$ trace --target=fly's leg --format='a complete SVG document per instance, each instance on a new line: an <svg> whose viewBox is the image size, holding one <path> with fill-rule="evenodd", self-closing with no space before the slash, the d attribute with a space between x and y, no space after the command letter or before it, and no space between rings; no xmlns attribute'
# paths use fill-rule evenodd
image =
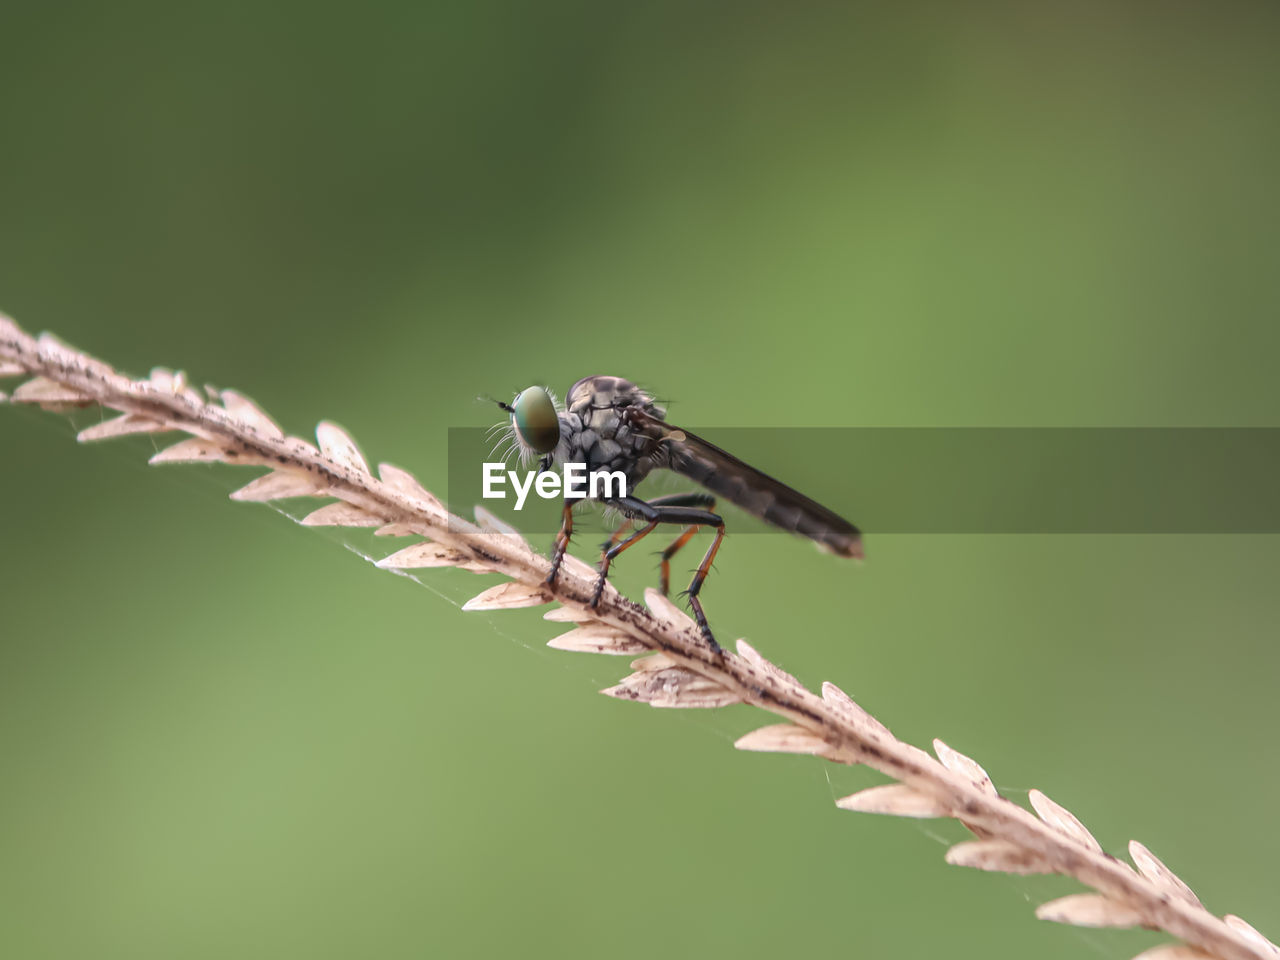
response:
<svg viewBox="0 0 1280 960"><path fill-rule="evenodd" d="M711 632L704 612L698 596L720 546L725 534L724 522L720 521L717 525L717 530L715 538L699 566L687 591L687 596L695 615L695 619L712 649L718 652L720 649Z"/></svg>
<svg viewBox="0 0 1280 960"><path fill-rule="evenodd" d="M601 545L602 552L606 552L621 541L625 535L629 533L634 526L634 521L631 519L625 519L613 533L610 538Z"/></svg>
<svg viewBox="0 0 1280 960"><path fill-rule="evenodd" d="M653 530L660 523L677 524L694 528L709 526L717 528L717 536L700 565L688 592L699 628L712 651L718 653L722 651L711 631L698 597L700 590L724 536L724 522L720 516L710 511L696 507L647 502L633 497L623 497L611 502L629 518L644 521L646 525L618 544L605 551L601 561L600 574L592 604L596 605L603 591L610 563L617 555ZM691 530L681 534L676 543L681 546L692 534ZM709 498L701 494L684 495L686 504L691 497Z"/></svg>
<svg viewBox="0 0 1280 960"><path fill-rule="evenodd" d="M653 520L640 529L636 530L619 543L612 545L606 544L602 552L599 568L599 576L596 582L590 606L595 609L601 598L612 560L617 556L651 532L657 527L659 520Z"/></svg>
<svg viewBox="0 0 1280 960"><path fill-rule="evenodd" d="M660 592L665 596L669 595L670 573L670 558L677 552L701 529L699 525L693 525L686 528L677 539L672 542L661 554L660 571Z"/></svg>
<svg viewBox="0 0 1280 960"><path fill-rule="evenodd" d="M660 569L660 590L665 597L669 594L670 570L670 559L701 529L701 525L695 524L687 527L661 554ZM704 493L687 493L671 495L653 499L649 503L654 506L682 506L697 507L709 511L715 511L715 499L712 495Z"/></svg>
<svg viewBox="0 0 1280 960"><path fill-rule="evenodd" d="M673 506L699 507L708 510L714 510L716 500L711 494L693 492L660 496L646 502L652 507ZM696 525L687 530L679 539L665 550L662 555L662 591L665 596L668 592L668 561L688 540L700 527ZM634 518L626 518L614 532L608 541L602 544L602 551L607 551L619 543L635 525Z"/></svg>
<svg viewBox="0 0 1280 960"><path fill-rule="evenodd" d="M556 537L552 555L550 571L545 581L549 585L553 585L557 577L571 538L573 529L572 505L566 500L563 507L561 528Z"/></svg>

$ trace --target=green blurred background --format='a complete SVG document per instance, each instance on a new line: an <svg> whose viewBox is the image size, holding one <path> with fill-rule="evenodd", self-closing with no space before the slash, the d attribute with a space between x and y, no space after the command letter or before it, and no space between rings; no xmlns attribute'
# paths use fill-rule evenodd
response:
<svg viewBox="0 0 1280 960"><path fill-rule="evenodd" d="M136 373L160 363L252 394L291 431L336 417L367 450L442 486L446 429L493 419L473 398L607 371L653 384L689 422L725 425L1277 425L1280 8L1268 3L1089 4L1055 4L5 4L0 19L0 308ZM560 956L1128 956L1160 939L1144 932L1077 932L1036 922L1032 902L1077 888L1062 879L1013 880L944 866L959 828L838 813L831 801L882 778L804 758L739 754L731 740L767 719L750 711L658 712L598 697L626 662L547 652L539 611L464 616L455 605L488 581L450 570L427 578L438 594L376 571L321 534L225 499L230 472L144 466L150 440L80 449L64 417L0 410L0 956L18 958ZM722 637L745 636L807 682L837 681L913 743L939 736L977 758L1014 799L1036 785L1075 811L1116 854L1136 835L1185 876L1210 906L1280 935L1276 676L1277 537L875 536L858 570L782 536L730 539L704 596ZM653 575L638 561L619 568L619 585L637 592Z"/></svg>

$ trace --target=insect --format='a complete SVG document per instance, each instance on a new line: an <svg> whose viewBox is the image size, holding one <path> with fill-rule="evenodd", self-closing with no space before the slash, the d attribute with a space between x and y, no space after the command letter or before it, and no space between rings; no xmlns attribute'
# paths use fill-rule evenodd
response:
<svg viewBox="0 0 1280 960"><path fill-rule="evenodd" d="M497 402L511 416L511 433L525 455L539 457L539 471L550 470L554 464L585 463L589 471L619 471L626 477L625 494L600 500L627 518L603 548L591 606L599 604L612 561L663 523L684 528L661 555L660 583L663 594L668 593L671 557L703 527L715 529L714 539L697 568L686 594L699 628L712 651L720 652L698 596L725 535L725 521L714 511L718 495L775 527L810 538L826 551L845 557L862 557L861 534L856 527L827 508L687 430L669 424L651 396L627 380L612 376L591 376L575 382L560 409L547 389L535 385L519 393L511 404ZM651 471L667 469L698 483L706 490L645 499L630 494ZM572 500L565 499L547 582L554 584L573 532Z"/></svg>

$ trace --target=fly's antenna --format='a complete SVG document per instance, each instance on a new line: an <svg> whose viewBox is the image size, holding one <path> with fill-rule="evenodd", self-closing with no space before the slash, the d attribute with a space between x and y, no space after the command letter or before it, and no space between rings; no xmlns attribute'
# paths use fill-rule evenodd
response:
<svg viewBox="0 0 1280 960"><path fill-rule="evenodd" d="M480 402L487 402L494 403L500 408L507 413L514 414L514 408L509 404L503 401L497 399L486 394L476 396L476 400Z"/></svg>

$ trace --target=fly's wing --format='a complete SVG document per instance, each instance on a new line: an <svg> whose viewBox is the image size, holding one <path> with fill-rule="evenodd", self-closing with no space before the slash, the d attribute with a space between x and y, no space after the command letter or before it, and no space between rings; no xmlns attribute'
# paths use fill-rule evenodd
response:
<svg viewBox="0 0 1280 960"><path fill-rule="evenodd" d="M664 454L662 465L696 482L707 489L775 527L807 537L829 552L846 557L859 557L863 555L860 532L855 526L825 507L772 477L752 467L721 448L686 430L667 424L646 413L643 417L647 430L659 435Z"/></svg>

